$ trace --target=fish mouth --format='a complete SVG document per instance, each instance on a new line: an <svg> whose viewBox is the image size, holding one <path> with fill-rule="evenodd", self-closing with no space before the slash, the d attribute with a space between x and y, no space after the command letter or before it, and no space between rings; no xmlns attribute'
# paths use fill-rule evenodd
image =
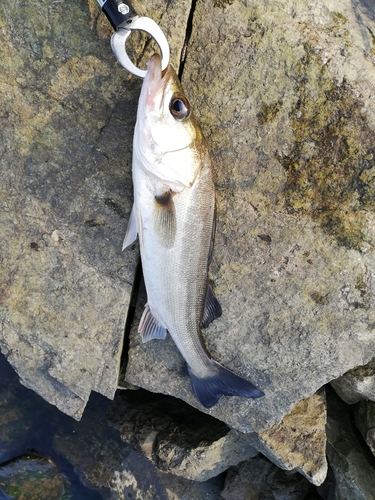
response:
<svg viewBox="0 0 375 500"><path fill-rule="evenodd" d="M147 72L144 83L148 89L147 94L146 105L151 108L156 108L157 106L156 102L160 97L159 107L160 109L164 100L164 96L166 88L172 76L172 72L169 65L163 72L161 66L161 58L159 54L154 54L151 58L147 65Z"/></svg>

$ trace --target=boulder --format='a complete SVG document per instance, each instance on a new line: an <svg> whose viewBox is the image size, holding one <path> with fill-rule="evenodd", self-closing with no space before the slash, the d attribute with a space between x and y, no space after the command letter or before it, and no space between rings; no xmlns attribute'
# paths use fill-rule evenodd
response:
<svg viewBox="0 0 375 500"><path fill-rule="evenodd" d="M167 496L167 500L222 500L221 492L223 488L223 479L220 477L214 478L210 480L202 482L196 482L190 481L181 477L170 474L160 474L161 479L166 490Z"/></svg>
<svg viewBox="0 0 375 500"><path fill-rule="evenodd" d="M202 482L219 475L230 467L259 454L249 443L244 435L230 429L220 421L204 414L176 399L171 397L147 393L146 391L124 391L117 395L112 405L109 420L120 432L123 440L134 444L160 471L170 473L194 481Z"/></svg>
<svg viewBox="0 0 375 500"><path fill-rule="evenodd" d="M326 431L327 413L325 393L323 388L308 399L298 402L293 408L290 414L286 415L281 422L258 434L248 435L249 442L259 451L282 469L301 473L312 483L318 486L322 484L326 477L328 467L326 457Z"/></svg>
<svg viewBox="0 0 375 500"><path fill-rule="evenodd" d="M350 0L319 0L312 3L268 1L262 4L251 2L209 2L198 0L195 5L192 28L182 80L212 152L217 202L217 226L213 259L210 268L210 279L224 313L201 334L212 357L264 390L265 396L255 401L225 396L209 411L200 406L192 392L184 361L170 339L142 344L136 328L146 298L141 297L131 336L126 381L151 391L172 395L246 433L260 432L281 421L299 401L310 397L321 387L354 367L367 364L374 353L375 295L375 69L372 52L374 46L375 20L373 10Z"/></svg>
<svg viewBox="0 0 375 500"><path fill-rule="evenodd" d="M110 48L111 27L95 1L79 2L72 0L61 2L39 1L37 7L29 0L19 4L6 0L0 6L1 77L0 198L0 222L2 233L0 244L0 348L20 376L22 383L74 418L79 420L92 390L113 399L117 384L125 324L138 256L136 244L123 255L121 245L132 204L131 155L134 124L141 81L131 77L117 62ZM170 5L160 0L152 3L150 14L162 25L168 24L168 35L175 46L182 46L185 35L174 22L185 24L189 12L184 1ZM144 64L148 57L144 39L138 40L135 34L128 45L144 52ZM175 51L171 60L179 60L179 53Z"/></svg>
<svg viewBox="0 0 375 500"><path fill-rule="evenodd" d="M369 401L362 401L354 408L354 416L356 425L369 447L373 455L375 456L375 402Z"/></svg>
<svg viewBox="0 0 375 500"><path fill-rule="evenodd" d="M54 463L41 457L28 455L30 456L23 456L7 464L0 467L0 490L7 498L12 499L28 498L42 500L60 500L63 498L71 499L70 483L60 473Z"/></svg>
<svg viewBox="0 0 375 500"><path fill-rule="evenodd" d="M219 478L214 478L210 480L202 482L196 482L171 474L160 473L156 476L150 470L151 466L145 459L145 462L140 461L138 453L134 453L128 456L120 468L114 472L113 478L110 486L111 492L111 499L122 500L128 500L128 498L140 498L143 500L199 500L203 499L208 500L221 500L222 498L220 494L223 486L223 481Z"/></svg>
<svg viewBox="0 0 375 500"><path fill-rule="evenodd" d="M370 362L366 365L357 367L349 371L342 376L330 382L336 392L346 403L351 404L357 403L362 400L368 399L375 402L375 358L372 358Z"/></svg>
<svg viewBox="0 0 375 500"><path fill-rule="evenodd" d="M362 439L358 436L356 431L351 422L351 416L346 406L333 392L329 394L328 403L327 448L327 457L334 474L336 486L335 487L335 500L371 500L375 499L375 470L373 466L373 458Z"/></svg>
<svg viewBox="0 0 375 500"><path fill-rule="evenodd" d="M305 478L298 474L283 471L264 458L259 456L243 463L238 467L229 469L225 482L225 486L222 493L222 497L226 500L261 500L266 498L274 500L305 500L314 491L311 485Z"/></svg>

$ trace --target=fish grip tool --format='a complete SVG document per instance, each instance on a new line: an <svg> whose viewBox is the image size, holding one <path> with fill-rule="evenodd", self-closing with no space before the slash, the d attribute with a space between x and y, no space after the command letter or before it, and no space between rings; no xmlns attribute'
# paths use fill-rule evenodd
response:
<svg viewBox="0 0 375 500"><path fill-rule="evenodd" d="M159 47L162 55L162 68L163 70L168 66L170 57L170 49L166 38L163 32L157 23L148 17L138 16L134 8L128 0L97 0L104 13L115 30L116 30L111 39L111 44L112 50L119 62L126 70L135 75L144 78L147 72L146 70L142 70L133 64L126 51L126 41L132 31L137 30L145 31L155 40Z"/></svg>

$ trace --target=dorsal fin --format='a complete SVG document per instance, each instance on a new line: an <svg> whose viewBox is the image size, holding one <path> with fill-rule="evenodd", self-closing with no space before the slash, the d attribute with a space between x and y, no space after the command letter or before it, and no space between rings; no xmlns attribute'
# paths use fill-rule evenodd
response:
<svg viewBox="0 0 375 500"><path fill-rule="evenodd" d="M160 339L165 340L167 332L165 327L162 326L155 318L152 314L150 309L148 305L146 305L144 310L139 324L138 331L141 335L143 344L153 339Z"/></svg>
<svg viewBox="0 0 375 500"><path fill-rule="evenodd" d="M169 249L174 244L176 229L176 218L175 207L173 197L175 193L170 189L154 197L153 226L156 235L161 245Z"/></svg>
<svg viewBox="0 0 375 500"><path fill-rule="evenodd" d="M213 322L217 318L221 316L222 312L221 306L216 297L210 285L208 285L206 294L205 305L203 316L201 323L202 328L207 328L211 322Z"/></svg>

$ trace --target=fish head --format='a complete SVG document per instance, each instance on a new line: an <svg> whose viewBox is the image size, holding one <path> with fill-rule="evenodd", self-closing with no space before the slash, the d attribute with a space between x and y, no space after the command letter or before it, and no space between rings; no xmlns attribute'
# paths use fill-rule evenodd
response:
<svg viewBox="0 0 375 500"><path fill-rule="evenodd" d="M193 184L201 165L199 150L199 145L202 140L202 136L193 114L190 103L173 68L170 66L162 73L160 55L154 55L150 60L147 67L147 73L143 83L138 108L137 121L135 129L133 153L135 159L151 174L176 191L180 191Z"/></svg>

